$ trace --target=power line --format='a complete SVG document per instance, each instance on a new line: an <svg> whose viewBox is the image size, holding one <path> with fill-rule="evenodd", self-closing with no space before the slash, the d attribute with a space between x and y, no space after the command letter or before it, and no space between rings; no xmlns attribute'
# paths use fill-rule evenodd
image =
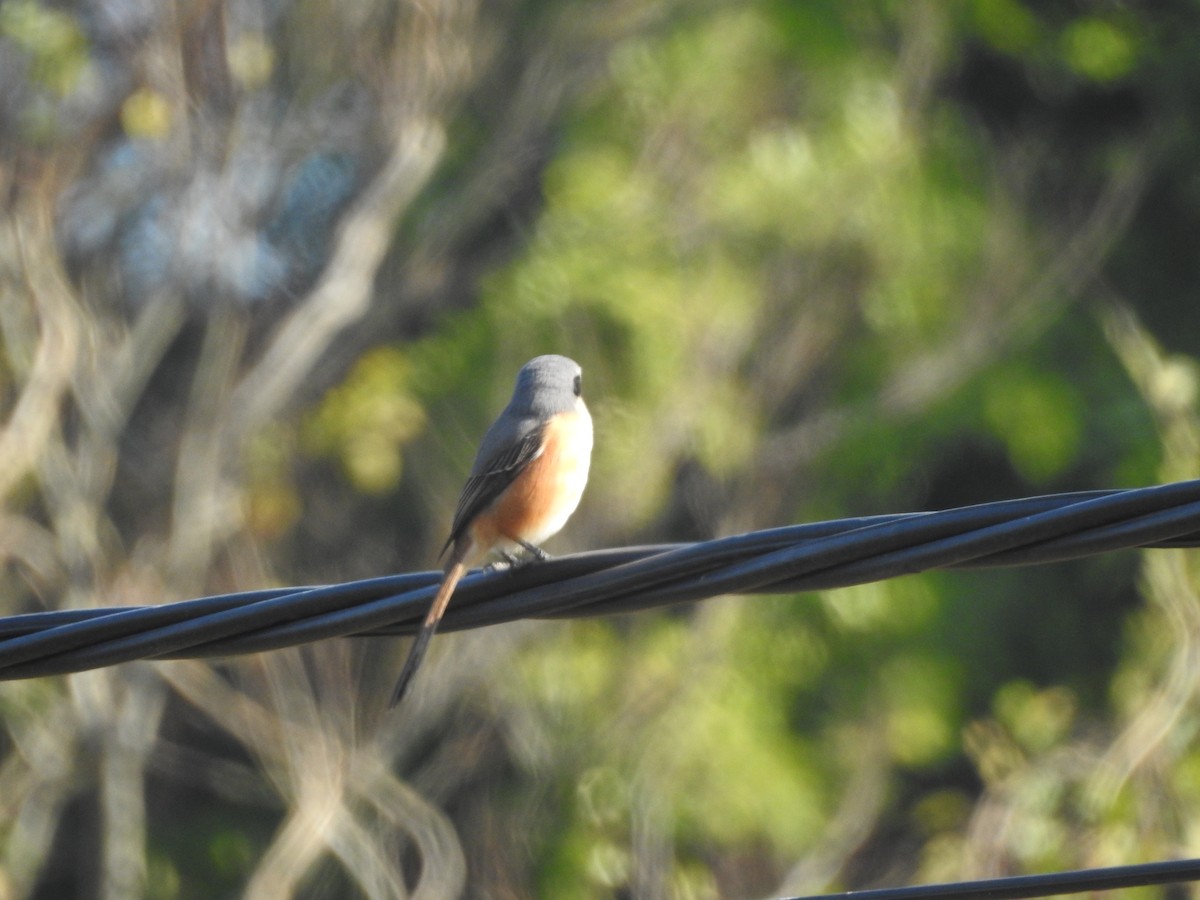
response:
<svg viewBox="0 0 1200 900"><path fill-rule="evenodd" d="M1012 900L1133 887L1179 883L1200 880L1200 859L1184 859L1106 868L1100 868L910 887L876 889L797 897L789 900L925 900L935 898L955 898L959 900Z"/></svg>
<svg viewBox="0 0 1200 900"><path fill-rule="evenodd" d="M859 584L939 568L981 568L1057 562L1125 548L1200 546L1200 480L1137 489L1058 494L931 512L844 519L765 530L699 543L624 548L577 554L505 571L475 571L462 580L442 630L460 630L531 617L584 617L626 612L729 594L793 593ZM0 680L61 674L140 659L220 656L277 649L337 636L413 634L440 581L440 572L420 572L324 586L271 588L144 607L61 610L0 618ZM1175 861L947 884L826 894L808 900L910 900L951 897L1001 900L1200 880L1200 860Z"/></svg>
<svg viewBox="0 0 1200 900"><path fill-rule="evenodd" d="M531 617L579 617L603 615L697 600L727 593L758 594L802 592L858 584L938 568L978 568L1055 562L1124 548L1200 546L1200 480L1135 489L1050 495L932 512L845 519L766 530L699 543L625 548L583 553L500 572L476 571L465 577L444 620L443 630L460 630ZM440 573L421 572L327 586L279 588L222 595L155 606L44 612L0 618L0 679L19 679L78 671L139 659L204 657L263 651L346 635L396 635L413 633L436 588Z"/></svg>

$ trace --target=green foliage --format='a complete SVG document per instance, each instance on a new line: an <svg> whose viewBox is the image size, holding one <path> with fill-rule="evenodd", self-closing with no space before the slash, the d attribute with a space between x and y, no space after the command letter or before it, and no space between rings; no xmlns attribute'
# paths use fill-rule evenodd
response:
<svg viewBox="0 0 1200 900"><path fill-rule="evenodd" d="M1063 55L1068 65L1079 74L1098 82L1110 82L1127 76L1137 66L1139 51L1139 41L1130 31L1111 21L1096 17L1083 17L1072 22L1062 33Z"/></svg>
<svg viewBox="0 0 1200 900"><path fill-rule="evenodd" d="M984 389L984 416L995 437L1004 444L1010 461L1016 471L1031 484L1045 483L1060 475L1078 461L1081 441L1083 410L1080 399L1068 380L1055 372L1000 372Z"/></svg>
<svg viewBox="0 0 1200 900"><path fill-rule="evenodd" d="M1032 50L1043 37L1043 27L1034 14L1019 0L977 0L972 5L975 27L990 45L1007 53L1018 55Z"/></svg>
<svg viewBox="0 0 1200 900"><path fill-rule="evenodd" d="M1068 737L1077 712L1077 703L1071 692L1060 686L1041 691L1027 681L1014 681L1007 684L997 692L995 700L995 716L1009 731L1020 746L1030 753L1045 752Z"/></svg>
<svg viewBox="0 0 1200 900"><path fill-rule="evenodd" d="M68 14L45 6L33 0L15 0L0 5L0 36L10 39L29 56L32 76L41 84L60 95L66 95L76 86L88 62L88 47L86 39L76 20Z"/></svg>
<svg viewBox="0 0 1200 900"><path fill-rule="evenodd" d="M1038 16L1036 5L1023 4L1020 0L976 0L972 5L973 26L990 46L1017 59L1051 67L1063 66L1071 75L1102 84L1115 82L1134 74L1143 60L1146 27L1134 17L1120 13L1101 15L1086 14L1056 22L1051 15Z"/></svg>
<svg viewBox="0 0 1200 900"><path fill-rule="evenodd" d="M337 458L352 486L366 493L380 493L394 489L401 478L404 449L425 427L425 410L411 394L411 370L407 355L395 347L383 347L364 355L346 380L329 394L306 422L304 432L305 446L310 452Z"/></svg>

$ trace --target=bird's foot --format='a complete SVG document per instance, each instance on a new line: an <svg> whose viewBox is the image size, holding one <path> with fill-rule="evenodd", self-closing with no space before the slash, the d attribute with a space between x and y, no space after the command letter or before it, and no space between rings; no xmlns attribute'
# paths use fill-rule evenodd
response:
<svg viewBox="0 0 1200 900"><path fill-rule="evenodd" d="M551 559L551 556L539 547L528 542L521 540L517 542L530 554L531 558L528 562L535 560L541 562Z"/></svg>
<svg viewBox="0 0 1200 900"><path fill-rule="evenodd" d="M509 571L517 567L520 563L517 557L506 551L499 551L499 558L485 567L484 571L488 573L495 573Z"/></svg>
<svg viewBox="0 0 1200 900"><path fill-rule="evenodd" d="M499 558L485 567L484 571L489 573L496 572L511 571L531 564L535 562L542 562L553 558L540 548L528 542L519 540L517 542L527 555L518 556L511 552L504 550L496 552Z"/></svg>

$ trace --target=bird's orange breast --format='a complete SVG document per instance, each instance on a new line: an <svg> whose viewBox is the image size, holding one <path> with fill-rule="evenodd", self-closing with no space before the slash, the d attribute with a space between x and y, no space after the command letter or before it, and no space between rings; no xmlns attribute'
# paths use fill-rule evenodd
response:
<svg viewBox="0 0 1200 900"><path fill-rule="evenodd" d="M591 418L582 400L578 400L575 410L554 416L545 426L542 452L530 462L497 499L490 509L478 516L472 527L472 537L480 549L493 547L499 543L523 541L537 546L560 530L578 505L587 482L593 438Z"/></svg>

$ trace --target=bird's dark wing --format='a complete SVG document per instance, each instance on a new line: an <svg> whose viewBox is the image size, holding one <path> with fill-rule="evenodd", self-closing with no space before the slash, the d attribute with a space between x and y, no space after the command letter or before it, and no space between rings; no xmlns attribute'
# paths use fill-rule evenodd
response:
<svg viewBox="0 0 1200 900"><path fill-rule="evenodd" d="M487 453L490 443L498 443L491 434L486 436L472 472L465 485L456 509L450 535L442 552L458 539L476 516L492 502L511 484L530 462L538 457L543 451L544 425L539 424L527 429L521 437L501 443L491 455Z"/></svg>

